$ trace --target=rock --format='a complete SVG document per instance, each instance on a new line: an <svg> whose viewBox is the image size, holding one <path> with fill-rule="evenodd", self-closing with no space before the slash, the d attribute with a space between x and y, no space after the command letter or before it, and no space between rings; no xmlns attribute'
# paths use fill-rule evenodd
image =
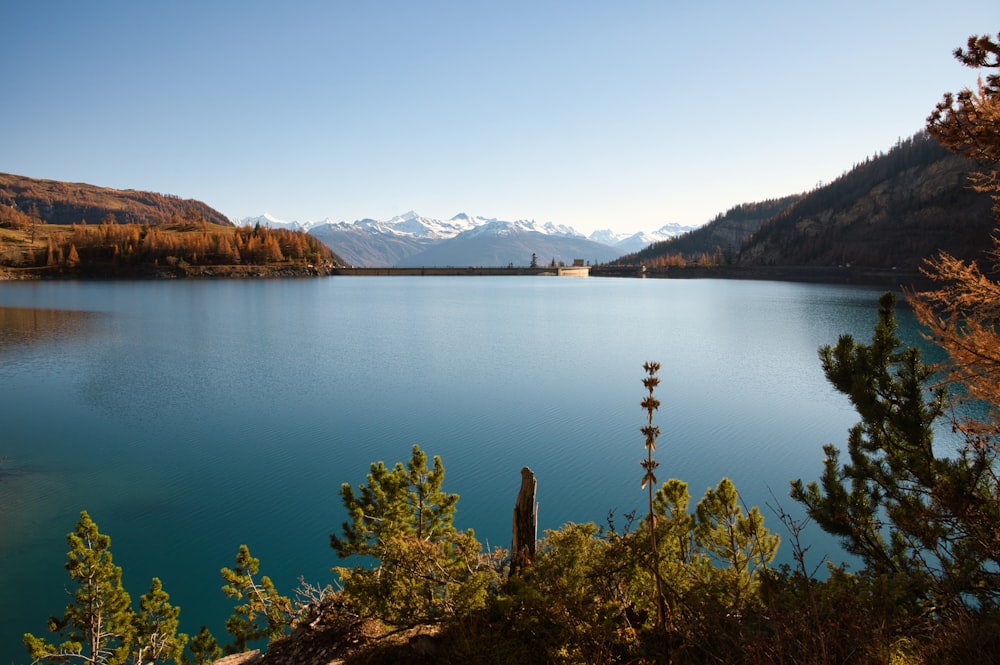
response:
<svg viewBox="0 0 1000 665"><path fill-rule="evenodd" d="M262 658L260 650L251 651L230 655L218 660L214 661L213 665L252 665L261 661Z"/></svg>

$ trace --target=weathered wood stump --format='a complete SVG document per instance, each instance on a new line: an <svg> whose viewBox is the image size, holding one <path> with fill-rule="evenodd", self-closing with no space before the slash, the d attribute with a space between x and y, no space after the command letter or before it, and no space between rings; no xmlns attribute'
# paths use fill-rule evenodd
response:
<svg viewBox="0 0 1000 665"><path fill-rule="evenodd" d="M513 512L512 539L510 574L512 577L532 564L535 557L537 530L537 513L538 507L535 501L536 489L536 480L534 474L527 466L521 469L521 484Z"/></svg>

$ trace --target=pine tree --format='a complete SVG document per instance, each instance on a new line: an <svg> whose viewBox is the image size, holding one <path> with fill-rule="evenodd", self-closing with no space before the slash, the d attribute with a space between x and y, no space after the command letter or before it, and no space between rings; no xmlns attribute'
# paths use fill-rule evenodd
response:
<svg viewBox="0 0 1000 665"><path fill-rule="evenodd" d="M163 590L161 581L157 578L153 578L149 591L139 598L139 611L135 618L135 627L136 639L133 647L135 663L180 662L189 636L178 632L180 608L169 604L169 595Z"/></svg>
<svg viewBox="0 0 1000 665"><path fill-rule="evenodd" d="M744 514L736 489L731 480L723 478L715 489L710 488L696 506L694 536L697 547L718 563L724 564L723 569L728 573L725 587L735 606L748 599L756 585L759 572L765 569L775 556L780 542L778 534L771 534L764 526L764 520L758 508L754 505Z"/></svg>
<svg viewBox="0 0 1000 665"><path fill-rule="evenodd" d="M342 536L331 534L331 545L340 558L358 555L375 558L379 563L373 570L360 564L352 568L338 567L345 594L370 614L395 625L411 625L439 621L446 616L461 613L483 605L491 573L480 565L481 548L472 531L458 532L452 523L459 495L442 492L444 470L440 458L434 457L432 469L427 467L427 455L417 446L413 446L411 458L405 467L400 462L390 469L382 462L373 463L367 481L357 491L347 482L342 486L341 497L350 519L342 524Z"/></svg>
<svg viewBox="0 0 1000 665"><path fill-rule="evenodd" d="M235 640L224 649L231 654L246 651L250 643L264 639L272 640L284 634L291 623L293 616L291 602L287 597L279 595L269 576L261 576L259 582L253 577L259 573L259 560L251 556L248 547L244 544L239 548L234 569L224 568L220 572L226 584L221 588L227 597L246 601L236 606L234 613L226 622L226 630Z"/></svg>
<svg viewBox="0 0 1000 665"><path fill-rule="evenodd" d="M191 638L188 648L191 655L184 654L182 662L186 665L209 665L223 656L223 652L216 639L211 633L206 626L203 625L197 634Z"/></svg>
<svg viewBox="0 0 1000 665"><path fill-rule="evenodd" d="M114 564L110 550L111 538L100 532L86 511L82 511L74 530L66 537L70 548L65 567L74 583L73 600L66 608L62 618L50 617L48 630L66 637L65 641L57 646L29 633L24 635L24 643L34 662L71 661L104 665L119 665L127 661L134 636L134 614L130 605L130 597L121 584L121 568Z"/></svg>
<svg viewBox="0 0 1000 665"><path fill-rule="evenodd" d="M406 467L398 462L391 470L382 462L373 463L366 484L359 486L357 495L350 483L344 483L341 489L341 497L351 521L342 523L343 537L331 534L331 545L341 558L355 555L378 556L386 542L396 537L412 535L419 539L439 539L454 532L453 519L459 495L445 493L441 489L445 471L439 457L433 458L433 469L427 469L427 455L415 445Z"/></svg>
<svg viewBox="0 0 1000 665"><path fill-rule="evenodd" d="M1000 483L995 473L997 452L993 445L966 445L948 456L936 457L933 444L933 425L945 412L948 404L943 386L928 387L933 371L922 362L918 348L902 348L896 332L893 293L881 297L878 320L870 346L843 335L836 346L820 349L825 376L836 389L849 397L862 420L848 434L849 463L840 464L840 451L833 445L824 446L824 468L820 481L803 484L801 479L792 483L791 497L805 505L811 518L826 531L841 538L847 550L860 558L871 575L906 578L914 596L936 603L940 607L963 607L970 603L985 607L1000 606L1000 543L995 526L1000 522Z"/></svg>

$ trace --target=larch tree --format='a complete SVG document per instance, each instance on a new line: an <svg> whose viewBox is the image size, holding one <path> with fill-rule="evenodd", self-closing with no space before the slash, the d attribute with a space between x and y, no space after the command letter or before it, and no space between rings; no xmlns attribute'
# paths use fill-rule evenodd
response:
<svg viewBox="0 0 1000 665"><path fill-rule="evenodd" d="M228 236L224 234L217 235L217 246L216 253L219 261L224 264L234 264L239 262L239 255Z"/></svg>
<svg viewBox="0 0 1000 665"><path fill-rule="evenodd" d="M80 262L80 257L77 249L75 244L71 244L68 253L66 257L66 265L70 267L76 267Z"/></svg>
<svg viewBox="0 0 1000 665"><path fill-rule="evenodd" d="M927 262L923 272L935 282L935 288L919 293L908 294L918 320L928 329L928 336L948 353L948 361L942 368L952 382L962 385L971 397L990 405L992 412L989 419L959 424L973 437L1000 433L1000 335L1000 283L997 279L997 269L1000 262L1000 235L994 235L993 244L982 257L987 266L983 269L978 262L962 260L943 252ZM971 36L965 49L956 49L954 56L968 67L988 70L976 89L965 89L956 94L947 93L928 118L927 129L942 145L974 161L978 168L971 176L971 187L991 195L994 201L994 211L1000 221L1000 68L1000 33L995 40L989 36Z"/></svg>
<svg viewBox="0 0 1000 665"><path fill-rule="evenodd" d="M30 219L30 242L32 246L34 245L36 232L36 226L40 219L40 214L38 210L37 205L33 202L30 207L28 212Z"/></svg>

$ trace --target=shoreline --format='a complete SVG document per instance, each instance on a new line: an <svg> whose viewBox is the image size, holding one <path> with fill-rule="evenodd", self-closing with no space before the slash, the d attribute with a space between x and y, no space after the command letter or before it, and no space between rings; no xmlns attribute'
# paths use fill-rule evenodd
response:
<svg viewBox="0 0 1000 665"><path fill-rule="evenodd" d="M84 270L68 268L0 268L0 281L102 280L227 279L271 279L348 276L391 277L396 276L558 276L562 270L569 276L584 277L557 267L418 267L318 267L310 265L219 265L197 266L189 265L181 267L144 266L123 270ZM666 279L715 279L758 280L879 286L896 289L923 287L930 284L930 280L919 272L890 269L861 268L841 266L827 267L799 266L694 266L653 269L636 266L598 266L588 267L590 277Z"/></svg>
<svg viewBox="0 0 1000 665"><path fill-rule="evenodd" d="M332 272L329 268L306 265L217 265L195 266L189 265L182 267L142 266L128 269L108 270L83 270L76 268L0 268L0 281L41 281L100 280L104 281L127 280L213 279L248 279L299 278L329 276Z"/></svg>

